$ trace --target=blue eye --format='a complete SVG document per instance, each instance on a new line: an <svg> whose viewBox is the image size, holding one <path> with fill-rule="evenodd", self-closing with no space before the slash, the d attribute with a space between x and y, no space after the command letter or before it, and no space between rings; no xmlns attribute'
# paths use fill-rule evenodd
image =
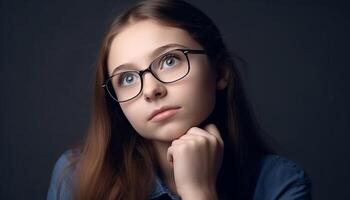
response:
<svg viewBox="0 0 350 200"><path fill-rule="evenodd" d="M171 55L173 54L169 55L166 55L163 59L161 63L160 69L161 67L161 69L166 68L171 68L179 64L180 59L175 55Z"/></svg>
<svg viewBox="0 0 350 200"><path fill-rule="evenodd" d="M121 74L118 79L118 85L121 86L128 86L136 83L137 82L139 78L137 74L129 72L125 72Z"/></svg>

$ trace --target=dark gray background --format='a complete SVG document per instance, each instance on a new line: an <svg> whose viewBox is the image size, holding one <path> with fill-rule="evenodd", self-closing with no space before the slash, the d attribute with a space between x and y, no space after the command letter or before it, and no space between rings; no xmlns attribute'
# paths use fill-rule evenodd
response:
<svg viewBox="0 0 350 200"><path fill-rule="evenodd" d="M284 149L283 154L301 165L309 174L313 181L313 199L350 199L349 184L350 175L349 148L349 93L347 87L349 83L349 8L345 1L306 1L284 0L227 1L203 1L197 0L191 2L207 13L218 25L229 48L238 52L248 63L244 78L246 87L256 113L263 126ZM1 0L1 7L1 132L0 199L45 199L53 166L60 154L85 134L89 117L91 89L94 78L94 65L99 45L108 22L113 13L123 8L127 1L51 1Z"/></svg>

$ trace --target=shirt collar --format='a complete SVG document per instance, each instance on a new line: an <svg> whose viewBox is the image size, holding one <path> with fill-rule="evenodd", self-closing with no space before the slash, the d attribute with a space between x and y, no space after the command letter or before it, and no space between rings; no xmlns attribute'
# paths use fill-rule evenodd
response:
<svg viewBox="0 0 350 200"><path fill-rule="evenodd" d="M153 189L150 195L150 199L154 199L164 194L166 194L173 200L180 200L180 197L173 193L173 191L172 193L168 187L161 179L158 175L157 173L155 176L155 180L154 184Z"/></svg>

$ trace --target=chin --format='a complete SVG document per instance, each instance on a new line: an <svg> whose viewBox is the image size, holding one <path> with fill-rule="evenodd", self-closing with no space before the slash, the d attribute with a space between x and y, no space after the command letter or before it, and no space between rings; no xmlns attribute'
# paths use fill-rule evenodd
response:
<svg viewBox="0 0 350 200"><path fill-rule="evenodd" d="M190 127L182 125L176 124L168 124L160 128L151 135L153 135L152 140L157 140L165 142L172 142L172 141L177 139L184 135Z"/></svg>

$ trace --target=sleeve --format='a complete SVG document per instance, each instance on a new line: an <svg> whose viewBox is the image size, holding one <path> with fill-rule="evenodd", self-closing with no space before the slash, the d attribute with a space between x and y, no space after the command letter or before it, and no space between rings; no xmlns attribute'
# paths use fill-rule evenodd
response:
<svg viewBox="0 0 350 200"><path fill-rule="evenodd" d="M277 155L272 155L265 158L261 169L260 176L257 183L255 192L254 196L254 200L311 200L311 180L305 171L295 163L281 156Z"/></svg>
<svg viewBox="0 0 350 200"><path fill-rule="evenodd" d="M47 195L47 200L68 200L73 199L72 192L72 169L67 167L69 164L69 157L72 152L70 151L72 150L67 150L62 154L56 162L52 173L49 187Z"/></svg>

